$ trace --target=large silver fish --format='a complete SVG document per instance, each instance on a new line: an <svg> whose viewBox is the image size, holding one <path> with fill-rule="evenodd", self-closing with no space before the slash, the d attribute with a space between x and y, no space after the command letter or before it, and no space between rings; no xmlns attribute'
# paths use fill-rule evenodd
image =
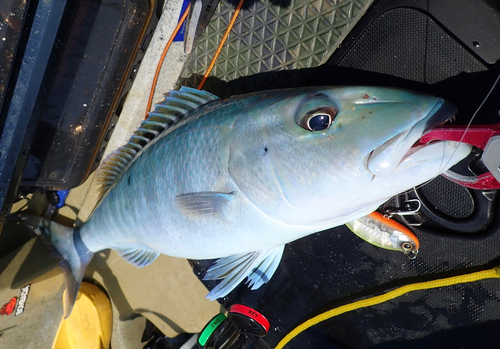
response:
<svg viewBox="0 0 500 349"><path fill-rule="evenodd" d="M221 100L210 93L187 88L171 92L142 125L128 143L111 155L101 168L99 177L103 183L103 195L99 205L88 222L75 230L39 218L28 220L62 254L68 289L65 300L65 315L70 312L86 267L95 252L109 248L117 250L123 258L140 267L150 264L160 253L183 258L198 259L222 258L208 271L205 279L223 279L207 296L213 299L224 296L247 277L252 288L256 289L269 280L278 266L285 244L310 234L345 223L369 214L391 197L435 177L468 155L471 149L470 145L446 141L414 146L424 131L447 120L455 113L455 108L443 99L403 90L371 87L318 87L260 92Z"/></svg>

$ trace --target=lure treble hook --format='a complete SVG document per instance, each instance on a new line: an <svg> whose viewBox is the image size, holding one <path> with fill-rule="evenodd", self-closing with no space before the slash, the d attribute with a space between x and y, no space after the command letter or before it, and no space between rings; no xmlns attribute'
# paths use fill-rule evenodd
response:
<svg viewBox="0 0 500 349"><path fill-rule="evenodd" d="M384 217L390 219L395 215L402 216L411 216L415 217L416 221L414 222L407 222L408 225L415 226L421 226L423 223L423 221L419 214L420 209L422 204L419 199L407 199L403 204L404 208L401 209L387 208L383 211Z"/></svg>

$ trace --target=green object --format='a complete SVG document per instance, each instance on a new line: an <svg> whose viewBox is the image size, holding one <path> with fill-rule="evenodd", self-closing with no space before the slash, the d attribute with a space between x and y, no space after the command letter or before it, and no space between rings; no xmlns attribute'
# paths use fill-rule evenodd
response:
<svg viewBox="0 0 500 349"><path fill-rule="evenodd" d="M201 332L198 341L201 346L204 346L207 342L210 337L217 328L221 325L223 321L227 319L227 317L223 314L218 314L209 322Z"/></svg>

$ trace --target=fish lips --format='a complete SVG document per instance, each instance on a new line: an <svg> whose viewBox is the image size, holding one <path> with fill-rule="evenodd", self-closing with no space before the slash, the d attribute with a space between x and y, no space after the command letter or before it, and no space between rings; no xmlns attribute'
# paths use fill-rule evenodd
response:
<svg viewBox="0 0 500 349"><path fill-rule="evenodd" d="M367 169L375 176L381 178L388 178L394 173L402 169L417 163L421 163L436 156L433 152L431 145L416 145L418 141L424 132L434 127L453 119L458 109L451 103L438 97L438 101L432 109L428 112L427 116L420 120L409 129L399 134L385 142L370 153L367 158Z"/></svg>

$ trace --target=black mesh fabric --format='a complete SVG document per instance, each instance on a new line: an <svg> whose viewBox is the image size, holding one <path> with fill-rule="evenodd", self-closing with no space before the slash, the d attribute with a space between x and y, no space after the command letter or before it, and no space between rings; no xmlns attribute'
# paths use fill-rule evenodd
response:
<svg viewBox="0 0 500 349"><path fill-rule="evenodd" d="M434 84L447 78L464 72L469 73L484 71L486 67L478 61L466 50L439 27L437 23L421 12L406 7L386 12L377 18L340 63L339 66L348 67L400 77L409 80Z"/></svg>
<svg viewBox="0 0 500 349"><path fill-rule="evenodd" d="M474 210L474 201L469 191L465 188L442 177L438 177L421 188L421 191L425 198L439 211L448 216L456 218L465 218L470 216ZM453 200L448 200L449 196L453 198Z"/></svg>

